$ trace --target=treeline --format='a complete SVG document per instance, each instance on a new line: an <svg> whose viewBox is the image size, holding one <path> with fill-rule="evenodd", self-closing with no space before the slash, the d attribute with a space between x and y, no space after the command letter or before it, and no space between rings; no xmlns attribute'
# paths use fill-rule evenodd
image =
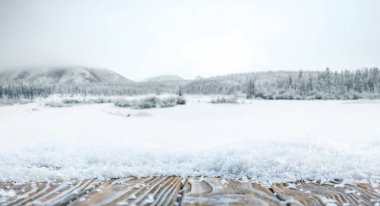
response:
<svg viewBox="0 0 380 206"><path fill-rule="evenodd" d="M19 84L0 84L0 99L28 99L32 100L39 97L45 98L55 94L61 95L106 96L138 95L145 94L152 94L177 93L179 88L185 84L186 84L187 80L183 82L178 81L176 82L137 82L125 84L117 84L113 85L107 84L84 84L80 85L58 84L53 85L51 84L25 84L27 83Z"/></svg>
<svg viewBox="0 0 380 206"><path fill-rule="evenodd" d="M247 98L276 99L349 99L372 98L380 98L380 76L378 68L362 69L351 71L347 70L339 72L331 72L328 67L324 72L307 72L303 71L295 72L267 72L243 74L238 74L222 77L218 77L193 81L184 88L184 93L205 94L231 94L242 93L246 94Z"/></svg>
<svg viewBox="0 0 380 206"><path fill-rule="evenodd" d="M137 95L143 93L143 89L137 86L117 85L96 85L92 84L82 85L52 85L20 84L11 84L7 85L0 85L0 98L7 99L32 99L39 97L45 98L54 94L67 95L85 95L98 96L103 95L108 96L131 95Z"/></svg>
<svg viewBox="0 0 380 206"><path fill-rule="evenodd" d="M180 92L186 94L231 94L244 95L248 98L269 99L341 99L380 98L380 76L378 68L360 69L353 71L346 70L341 72L331 71L327 67L326 71L318 72L303 71L293 72L285 71L248 73L227 75L208 78L199 79L192 81L145 82L124 84L107 85L101 84L71 85L67 84L63 85L19 84L12 84L0 85L0 98L15 99L33 99L37 97L47 97L54 94L71 95L130 95L172 93Z"/></svg>

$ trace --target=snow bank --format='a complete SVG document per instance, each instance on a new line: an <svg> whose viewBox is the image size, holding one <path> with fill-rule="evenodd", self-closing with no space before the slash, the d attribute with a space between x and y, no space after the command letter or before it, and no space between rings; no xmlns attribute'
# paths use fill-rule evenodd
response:
<svg viewBox="0 0 380 206"><path fill-rule="evenodd" d="M380 182L380 104L370 103L350 104L340 101L251 101L244 104L230 104L214 105L200 99L190 99L186 106L161 109L149 109L149 115L143 118L127 118L121 115L111 115L111 113L134 114L136 110L116 107L111 104L83 105L71 107L57 108L42 107L36 104L5 106L0 107L0 181L20 181L83 178L104 178L134 175L138 176L155 175L196 175L221 176L233 178L246 177L259 182L276 182L300 179L316 179L327 180L341 177L347 181L367 181Z"/></svg>

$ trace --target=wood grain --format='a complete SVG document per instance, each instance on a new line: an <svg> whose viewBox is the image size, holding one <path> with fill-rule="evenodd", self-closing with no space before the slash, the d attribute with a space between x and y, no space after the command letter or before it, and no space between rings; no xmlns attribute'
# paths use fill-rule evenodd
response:
<svg viewBox="0 0 380 206"><path fill-rule="evenodd" d="M197 205L201 206L208 205L293 205L299 206L340 205L375 205L380 206L380 188L379 184L358 183L354 185L346 184L337 180L328 182L312 181L298 181L291 183L283 183L273 184L269 189L259 184L240 180L226 180L221 178L203 177L190 177L185 180L180 177L171 176L167 177L149 177L139 178L135 177L117 178L102 181L94 179L81 180L19 183L10 182L0 183L0 206L41 205L65 205L76 206L99 205L154 205L161 206L177 205L190 206Z"/></svg>
<svg viewBox="0 0 380 206"><path fill-rule="evenodd" d="M335 181L322 183L315 181L298 181L294 183L281 183L272 185L273 190L279 198L284 200L291 205L305 205L309 206L326 205L375 205L376 203L380 203L380 194L376 193L375 189L369 184L365 184L363 183L356 186L348 184L344 184L340 181Z"/></svg>
<svg viewBox="0 0 380 206"><path fill-rule="evenodd" d="M40 183L32 182L22 184L12 183L5 183L1 184L1 188L7 193L6 197L0 197L1 202L0 203L5 206L8 205L16 206L27 205L61 205L66 204L75 199L79 196L96 187L100 183L94 179L89 179L85 180L65 181L38 182ZM15 195L9 195L13 193Z"/></svg>
<svg viewBox="0 0 380 206"><path fill-rule="evenodd" d="M190 177L186 183L185 188L184 196L182 200L182 205L185 206L200 205L198 206L211 205L281 205L281 202L277 199L276 199L271 191L257 184L238 180L229 180L227 181L220 178L200 177Z"/></svg>
<svg viewBox="0 0 380 206"><path fill-rule="evenodd" d="M95 205L160 205L158 206L175 205L182 186L182 177L148 177L142 178L128 177L130 178L125 178L110 180L103 183L95 190L83 196L70 204L74 206Z"/></svg>

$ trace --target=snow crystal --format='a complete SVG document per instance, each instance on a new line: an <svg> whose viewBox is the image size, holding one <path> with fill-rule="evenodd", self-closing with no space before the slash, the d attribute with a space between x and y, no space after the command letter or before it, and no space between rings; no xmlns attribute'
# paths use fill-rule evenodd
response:
<svg viewBox="0 0 380 206"><path fill-rule="evenodd" d="M154 202L155 200L153 195L151 194L149 194L147 198L146 197L145 202L149 204Z"/></svg>
<svg viewBox="0 0 380 206"><path fill-rule="evenodd" d="M8 190L0 189L0 203L3 203L9 201L7 200L16 196L16 192L12 189Z"/></svg>
<svg viewBox="0 0 380 206"><path fill-rule="evenodd" d="M129 196L128 199L129 199L133 200L137 198L135 194L133 194Z"/></svg>

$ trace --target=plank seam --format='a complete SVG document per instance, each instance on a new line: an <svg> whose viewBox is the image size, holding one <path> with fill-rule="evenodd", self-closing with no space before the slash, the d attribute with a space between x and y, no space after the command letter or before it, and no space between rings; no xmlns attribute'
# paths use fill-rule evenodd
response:
<svg viewBox="0 0 380 206"><path fill-rule="evenodd" d="M280 201L280 202L285 203L286 206L290 206L292 205L288 202L286 202L286 199L279 194L275 192L273 188L271 187L269 188L268 189L274 194L272 195Z"/></svg>
<svg viewBox="0 0 380 206"><path fill-rule="evenodd" d="M180 197L177 197L177 201L176 202L178 206L182 206L182 202L185 194L186 186L186 185L188 181L188 177L185 177L183 182L182 183L179 194L180 194Z"/></svg>
<svg viewBox="0 0 380 206"><path fill-rule="evenodd" d="M83 191L77 195L72 198L70 198L65 202L60 203L60 205L67 206L72 202L80 198L90 192L91 192L96 189L101 185L102 181L100 181L93 186L95 187L91 187L86 190ZM97 179L94 179L94 181L97 181Z"/></svg>

